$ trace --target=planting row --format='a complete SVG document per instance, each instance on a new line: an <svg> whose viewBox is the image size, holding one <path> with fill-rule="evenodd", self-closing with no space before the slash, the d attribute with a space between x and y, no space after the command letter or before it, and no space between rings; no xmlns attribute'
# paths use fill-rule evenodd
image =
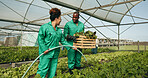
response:
<svg viewBox="0 0 148 78"><path fill-rule="evenodd" d="M65 72L69 69L65 68L67 67L67 59L64 60L59 63L58 70L57 69L57 74L56 78L147 78L148 76L148 60L147 62L148 56L148 52L137 53L131 52L114 52L116 53L104 54L100 54L88 56L86 56L88 60L87 64L83 59L82 65L83 69L79 70L74 69L73 71L74 73L75 74L71 75L68 73Z"/></svg>
<svg viewBox="0 0 148 78"><path fill-rule="evenodd" d="M139 78L147 77L148 71L148 66L147 68L148 63L147 58L148 60L148 52L137 53L135 52L130 52L126 51L128 52L120 52L106 53L91 55L85 55L87 59L87 61L86 63L83 57L82 58L81 66L84 68L80 70L75 69L71 71L75 72L73 73L75 74L71 75L68 72L68 65L67 63L68 59L66 58L59 59L58 63L57 70L55 78L107 78L105 77L112 78L121 78L126 77L124 78L131 77L135 77ZM30 64L25 65L24 63L21 67L10 68L4 69L5 68L0 68L0 78L20 78L25 72L30 65ZM25 77L27 78L34 75L37 71L37 69L38 63L35 63L31 69L29 71Z"/></svg>
<svg viewBox="0 0 148 78"><path fill-rule="evenodd" d="M38 47L22 47L22 49L19 48L21 47L0 47L0 63L9 63L13 62L26 61L34 60L39 54L38 53ZM67 50L65 49L63 50L61 50L60 53L59 57L63 57L67 56ZM92 54L91 49L84 49L83 48L82 53L87 54L91 54L91 52ZM98 52L109 52L109 49L105 48L100 48L99 47Z"/></svg>

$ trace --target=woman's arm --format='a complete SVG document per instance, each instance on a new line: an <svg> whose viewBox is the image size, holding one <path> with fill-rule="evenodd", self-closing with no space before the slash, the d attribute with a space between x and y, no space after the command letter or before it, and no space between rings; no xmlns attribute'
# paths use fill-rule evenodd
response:
<svg viewBox="0 0 148 78"><path fill-rule="evenodd" d="M42 53L47 50L49 49L45 43L45 37L46 37L45 33L46 35L45 28L42 28L45 26L41 26L41 27L38 34L38 41L40 50Z"/></svg>

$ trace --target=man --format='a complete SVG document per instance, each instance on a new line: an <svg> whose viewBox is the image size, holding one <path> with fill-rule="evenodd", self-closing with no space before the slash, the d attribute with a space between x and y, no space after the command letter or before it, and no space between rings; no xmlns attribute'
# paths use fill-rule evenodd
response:
<svg viewBox="0 0 148 78"><path fill-rule="evenodd" d="M74 12L73 15L72 20L66 23L65 27L64 28L64 35L67 40L68 43L72 46L73 46L73 42L77 41L76 40L76 37L73 35L77 32L81 32L84 31L84 24L78 20L79 18L79 12ZM73 68L80 69L81 65L80 66L81 59L81 55L78 51L71 49L69 50L68 51L68 66L70 74L73 74L72 70Z"/></svg>

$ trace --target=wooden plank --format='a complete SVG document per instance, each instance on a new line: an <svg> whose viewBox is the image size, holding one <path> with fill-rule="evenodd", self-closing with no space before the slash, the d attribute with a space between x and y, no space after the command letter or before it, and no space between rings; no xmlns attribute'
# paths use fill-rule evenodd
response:
<svg viewBox="0 0 148 78"><path fill-rule="evenodd" d="M82 45L85 46L96 46L94 45ZM83 46L81 45L76 45L79 46Z"/></svg>
<svg viewBox="0 0 148 78"><path fill-rule="evenodd" d="M79 38L82 38L80 37L85 38L87 37L85 36L81 36L80 34Z"/></svg>
<svg viewBox="0 0 148 78"><path fill-rule="evenodd" d="M78 48L95 48L96 46L95 47L96 43L96 40L94 39L86 39L86 37L84 36L79 36L79 38L77 38L77 43L74 43L72 44Z"/></svg>
<svg viewBox="0 0 148 78"><path fill-rule="evenodd" d="M94 46L96 45L92 45L86 44L87 45L82 44L84 45L78 44L74 44L72 45L79 46Z"/></svg>
<svg viewBox="0 0 148 78"><path fill-rule="evenodd" d="M78 38L75 40L83 40L81 39L85 40L90 41L95 41L95 39L88 39Z"/></svg>
<svg viewBox="0 0 148 78"><path fill-rule="evenodd" d="M92 45L96 45L94 44L82 44L83 45L81 46L90 45L91 46ZM81 44L74 44L77 45L81 45Z"/></svg>
<svg viewBox="0 0 148 78"><path fill-rule="evenodd" d="M95 48L95 46L93 47L77 47L80 48Z"/></svg>
<svg viewBox="0 0 148 78"><path fill-rule="evenodd" d="M84 47L80 46L77 46L77 48L95 48L95 46L82 46Z"/></svg>
<svg viewBox="0 0 148 78"><path fill-rule="evenodd" d="M81 46L86 45L97 45L95 44L73 44L76 45L83 45Z"/></svg>
<svg viewBox="0 0 148 78"><path fill-rule="evenodd" d="M77 41L77 43L93 43L91 44L95 43L94 44L96 43L93 41L82 41L84 42L80 41Z"/></svg>

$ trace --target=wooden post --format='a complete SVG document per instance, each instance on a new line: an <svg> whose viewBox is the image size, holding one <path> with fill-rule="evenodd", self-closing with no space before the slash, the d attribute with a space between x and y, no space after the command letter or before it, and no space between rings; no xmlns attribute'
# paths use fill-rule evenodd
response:
<svg viewBox="0 0 148 78"><path fill-rule="evenodd" d="M145 47L144 52L146 52L146 44Z"/></svg>
<svg viewBox="0 0 148 78"><path fill-rule="evenodd" d="M12 67L15 67L15 63L12 63Z"/></svg>
<svg viewBox="0 0 148 78"><path fill-rule="evenodd" d="M102 47L103 49L104 40L103 38L102 41Z"/></svg>
<svg viewBox="0 0 148 78"><path fill-rule="evenodd" d="M139 40L138 43L138 54L140 52L139 49Z"/></svg>
<svg viewBox="0 0 148 78"><path fill-rule="evenodd" d="M110 47L110 41L109 43L109 49Z"/></svg>

